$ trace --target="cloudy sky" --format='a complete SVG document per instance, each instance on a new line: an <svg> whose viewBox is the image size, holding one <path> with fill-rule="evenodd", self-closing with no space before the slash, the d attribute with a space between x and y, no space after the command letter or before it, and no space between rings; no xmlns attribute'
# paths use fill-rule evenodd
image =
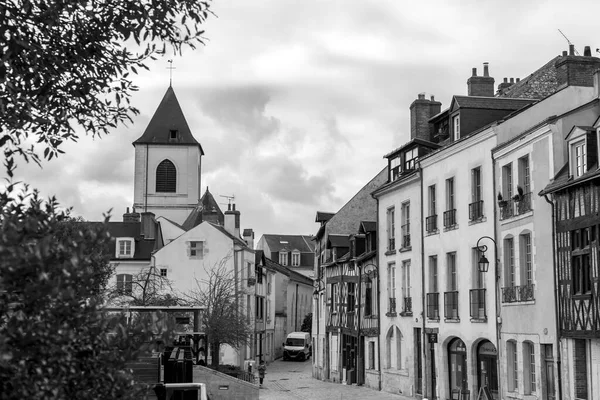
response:
<svg viewBox="0 0 600 400"><path fill-rule="evenodd" d="M318 227L314 222L316 210L335 212L386 165L382 155L410 140L409 105L422 92L434 95L446 109L453 94L466 94L466 81L475 66L481 73L483 62L490 62L490 73L499 84L503 77L524 77L569 47L557 29L561 29L581 53L585 44L599 49L598 20L600 1L482 1L324 0L215 0L213 9L217 16L206 23L207 46L174 59L173 85L191 130L204 149L202 182L226 208L226 199L218 195L234 195L243 228L254 228L258 238L264 233L314 234ZM151 70L136 77L140 90L132 100L141 112L133 125L120 128L100 140L85 137L64 147L66 154L40 167L20 164L18 174L47 196L55 194L63 205L73 206L75 214L90 220L99 220L110 207L116 221L133 201L133 143L143 132L169 84L167 56L150 65Z"/></svg>

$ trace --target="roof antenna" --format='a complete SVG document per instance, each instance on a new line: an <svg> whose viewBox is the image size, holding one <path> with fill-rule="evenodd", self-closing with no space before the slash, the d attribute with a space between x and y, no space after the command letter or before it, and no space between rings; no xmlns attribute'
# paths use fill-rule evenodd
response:
<svg viewBox="0 0 600 400"><path fill-rule="evenodd" d="M225 195L218 195L221 197L227 198L228 200L228 206L231 206L232 202L233 201L235 200L235 196L233 193L231 196Z"/></svg>
<svg viewBox="0 0 600 400"><path fill-rule="evenodd" d="M559 33L565 38L569 45L573 45L574 46L568 38L566 36L560 29L558 29ZM574 47L574 51L576 55L580 55L576 48Z"/></svg>
<svg viewBox="0 0 600 400"><path fill-rule="evenodd" d="M171 59L167 62L171 65L166 68L170 70L170 82L169 87L173 86L172 85L172 74L174 69L176 69L176 67L173 67L173 60Z"/></svg>

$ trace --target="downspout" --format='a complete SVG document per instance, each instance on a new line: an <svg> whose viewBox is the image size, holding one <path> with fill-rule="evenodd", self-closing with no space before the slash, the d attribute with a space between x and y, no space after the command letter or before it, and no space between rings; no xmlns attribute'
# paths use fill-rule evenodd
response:
<svg viewBox="0 0 600 400"><path fill-rule="evenodd" d="M558 286L556 269L557 265L556 259L557 255L555 249L555 216L554 203L548 199L547 194L543 194L544 198L551 207L552 229L552 248L553 258L554 292L555 314L557 353L557 373L558 398L562 399L562 382L561 359L560 333L558 299Z"/></svg>
<svg viewBox="0 0 600 400"><path fill-rule="evenodd" d="M497 238L496 236L498 220L497 209L493 200L492 202L493 206L493 213L494 233L493 231L495 256L494 269L494 275L495 311L496 312L495 325L497 349L497 358L496 362L497 366L498 388L499 397L503 399L502 388L502 379L500 379L502 369L501 368L500 359L501 347L501 333L500 331L501 327L499 321L501 321L501 312L499 290L498 291L499 283L499 278L498 263L499 265L498 254ZM492 185L493 183L492 199L495 199L496 183L496 167L493 152L490 150L490 154L492 162Z"/></svg>
<svg viewBox="0 0 600 400"><path fill-rule="evenodd" d="M294 331L298 331L297 327L298 319L298 283L296 284L295 303L295 316L294 327Z"/></svg>
<svg viewBox="0 0 600 400"><path fill-rule="evenodd" d="M426 379L426 375L425 373L427 369L425 369L427 352L426 349L428 341L426 340L427 336L425 332L426 326L426 311L425 288L425 262L424 239L424 199L423 176L422 168L418 159L418 169L420 177L420 194L421 196L420 213L421 241L421 268L422 312L421 316L422 320L422 342L421 349L422 353L421 374L421 393L423 397L427 396L423 383Z"/></svg>
<svg viewBox="0 0 600 400"><path fill-rule="evenodd" d="M378 353L378 369L379 375L378 390L381 391L382 390L382 386L381 379L382 381L381 364L381 331L380 333L381 325L381 320L380 297L380 275L379 271L381 267L379 263L379 248L380 236L378 231L379 223L379 202L378 198L374 197L376 201L377 205L376 220L376 250L377 248L376 257L376 263L378 271L377 276L377 311L378 333L377 337Z"/></svg>
<svg viewBox="0 0 600 400"><path fill-rule="evenodd" d="M144 205L144 212L147 212L147 207L148 187L148 169L149 163L148 159L149 153L149 146L150 145L146 144L146 159L145 178L145 186Z"/></svg>
<svg viewBox="0 0 600 400"><path fill-rule="evenodd" d="M361 337L360 333L361 325L361 293L362 281L361 266L357 265L359 282L358 283L358 301L359 303L357 317L358 317L357 324L357 351L355 355L355 366L356 380L357 386L362 386L362 382L359 382L359 376L360 378L359 369L359 358L362 360L359 356L360 352L361 344Z"/></svg>

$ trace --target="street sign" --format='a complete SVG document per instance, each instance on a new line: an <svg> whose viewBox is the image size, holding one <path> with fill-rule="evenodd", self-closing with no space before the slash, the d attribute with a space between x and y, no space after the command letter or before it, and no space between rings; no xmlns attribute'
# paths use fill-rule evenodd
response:
<svg viewBox="0 0 600 400"><path fill-rule="evenodd" d="M436 333L428 333L428 342L431 343L437 343L438 341L438 334Z"/></svg>

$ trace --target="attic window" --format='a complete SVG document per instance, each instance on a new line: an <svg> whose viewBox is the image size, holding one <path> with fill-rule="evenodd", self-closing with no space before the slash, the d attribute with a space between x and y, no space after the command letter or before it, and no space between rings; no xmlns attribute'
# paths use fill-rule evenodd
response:
<svg viewBox="0 0 600 400"><path fill-rule="evenodd" d="M287 266L288 262L288 252L286 251L280 251L279 254L279 263L284 266Z"/></svg>
<svg viewBox="0 0 600 400"><path fill-rule="evenodd" d="M585 173L587 169L586 148L585 141L581 141L573 145L574 153L574 173L575 177L579 177Z"/></svg>
<svg viewBox="0 0 600 400"><path fill-rule="evenodd" d="M158 166L156 172L156 192L176 193L176 180L177 172L174 164L169 160L163 160Z"/></svg>
<svg viewBox="0 0 600 400"><path fill-rule="evenodd" d="M116 258L132 258L134 253L133 238L119 238L116 242Z"/></svg>
<svg viewBox="0 0 600 400"><path fill-rule="evenodd" d="M188 255L190 259L201 259L203 258L204 248L204 242L202 241L191 241L189 242L188 243Z"/></svg>
<svg viewBox="0 0 600 400"><path fill-rule="evenodd" d="M170 139L177 139L178 135L178 130L170 130Z"/></svg>
<svg viewBox="0 0 600 400"><path fill-rule="evenodd" d="M296 267L300 266L300 253L299 251L295 251L293 252L292 253L292 266Z"/></svg>

